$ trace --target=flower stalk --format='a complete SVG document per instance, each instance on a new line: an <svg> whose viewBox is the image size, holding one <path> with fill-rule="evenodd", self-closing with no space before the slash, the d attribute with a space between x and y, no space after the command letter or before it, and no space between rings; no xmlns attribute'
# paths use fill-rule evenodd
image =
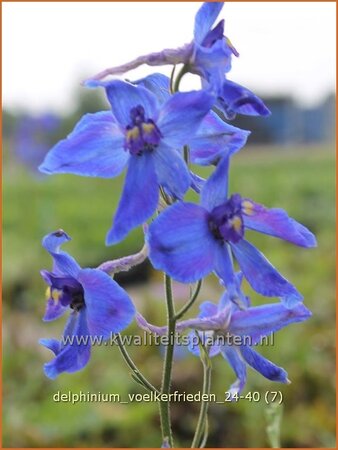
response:
<svg viewBox="0 0 338 450"><path fill-rule="evenodd" d="M168 332L167 330L168 342L166 348L161 387L161 394L168 395L169 398L171 383L173 360L176 323L175 310L172 291L172 285L171 278L165 274L164 277L165 290L167 310L167 318ZM173 439L171 427L170 410L170 400L162 400L160 403L160 412L162 435L164 441L167 437L170 447L173 447Z"/></svg>
<svg viewBox="0 0 338 450"><path fill-rule="evenodd" d="M212 366L211 361L208 354L208 348L202 345L201 340L199 344L200 350L200 358L202 362L203 366L203 384L202 393L203 391L202 399L207 397L207 400L202 400L200 412L197 425L192 443L191 448L202 448L205 444L207 437L208 426L207 423L207 416L209 404L210 391L211 387L211 376ZM199 335L196 333L197 337Z"/></svg>
<svg viewBox="0 0 338 450"><path fill-rule="evenodd" d="M199 280L197 283L196 287L191 296L189 300L180 310L176 315L175 317L176 321L182 318L185 313L189 310L194 303L196 299L197 299L201 289L202 285L202 280Z"/></svg>
<svg viewBox="0 0 338 450"><path fill-rule="evenodd" d="M146 243L139 252L135 254L126 256L115 260L107 261L101 264L98 268L103 271L110 275L113 275L120 272L129 271L131 268L144 262L148 256L148 249Z"/></svg>
<svg viewBox="0 0 338 450"><path fill-rule="evenodd" d="M124 360L132 372L132 378L146 389L150 391L150 392L159 393L159 392L147 379L140 371L135 364L131 358L124 345L120 334L116 334L116 339L119 349Z"/></svg>

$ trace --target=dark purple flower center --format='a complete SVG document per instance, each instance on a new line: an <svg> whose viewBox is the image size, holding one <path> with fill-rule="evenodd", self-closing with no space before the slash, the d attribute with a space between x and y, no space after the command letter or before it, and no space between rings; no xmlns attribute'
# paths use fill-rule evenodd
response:
<svg viewBox="0 0 338 450"><path fill-rule="evenodd" d="M60 302L62 306L68 306L72 309L79 311L85 305L84 296L84 291L82 286L78 281L71 277L59 277L51 276L50 278L52 283L50 287L50 297L56 302Z"/></svg>
<svg viewBox="0 0 338 450"><path fill-rule="evenodd" d="M158 146L162 136L160 131L152 119L146 118L144 108L140 105L139 105L131 109L130 113L131 123L126 128L126 133L125 148L133 155L141 155L145 151L151 151Z"/></svg>
<svg viewBox="0 0 338 450"><path fill-rule="evenodd" d="M209 228L217 240L227 241L235 243L241 240L244 236L244 227L242 213L242 197L238 194L234 194L223 204L214 208L210 214L209 223Z"/></svg>

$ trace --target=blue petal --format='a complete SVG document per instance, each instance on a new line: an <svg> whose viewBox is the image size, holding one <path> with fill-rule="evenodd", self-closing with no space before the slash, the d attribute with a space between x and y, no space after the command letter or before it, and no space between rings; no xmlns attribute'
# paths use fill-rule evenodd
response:
<svg viewBox="0 0 338 450"><path fill-rule="evenodd" d="M120 241L134 228L144 223L155 211L158 203L159 195L158 181L155 170L155 164L153 155L145 153L140 156L135 155L131 156L126 177L123 191L111 230L107 233L106 244L110 245Z"/></svg>
<svg viewBox="0 0 338 450"><path fill-rule="evenodd" d="M135 308L131 300L125 290L120 287L109 275L97 269L82 269L78 278L82 285L84 290L84 298L86 306L87 316L87 322L89 331L92 336L100 336L105 340L109 338L114 334L124 330L131 322L135 313Z"/></svg>
<svg viewBox="0 0 338 450"><path fill-rule="evenodd" d="M80 370L88 363L90 356L90 345L89 334L87 326L85 308L79 314L72 314L69 321L71 324L67 323L67 327L73 329L74 342L69 342L60 350L55 359L44 365L44 369L45 373L49 378L54 379L62 372L67 372L71 373Z"/></svg>
<svg viewBox="0 0 338 450"><path fill-rule="evenodd" d="M231 301L228 290L225 290L222 295L219 302L218 306L218 310L219 312L223 310L225 308L229 307L229 305ZM220 280L221 284L224 285L226 284L222 281L224 280Z"/></svg>
<svg viewBox="0 0 338 450"><path fill-rule="evenodd" d="M239 296L239 292L238 285L234 271L233 264L231 258L230 250L226 244L221 244L217 246L217 251L215 254L215 271L218 276L222 281L222 283L226 288L229 296L231 300L236 300Z"/></svg>
<svg viewBox="0 0 338 450"><path fill-rule="evenodd" d="M218 310L221 311L229 307L229 303L232 302L232 308L235 305L241 309L247 309L250 305L250 301L249 297L245 296L241 289L241 284L243 276L241 272L237 273L234 273L233 265L228 252L225 248L223 253L228 253L222 257L225 258L223 264L226 263L226 267L228 267L228 273L226 273L227 277L223 274L220 280L221 284L226 287L226 291L223 294L219 302L218 306ZM220 269L218 269L218 273L222 273ZM224 272L226 269L223 268ZM220 258L222 255L220 253ZM223 278L226 280L224 282Z"/></svg>
<svg viewBox="0 0 338 450"><path fill-rule="evenodd" d="M270 361L258 354L258 353L248 346L241 346L240 349L242 355L246 362L254 369L260 373L266 378L272 381L284 383L289 383L287 372L282 368L277 366Z"/></svg>
<svg viewBox="0 0 338 450"><path fill-rule="evenodd" d="M124 168L130 155L123 149L124 135L114 121L112 113L104 111L93 114L85 114L67 138L61 141L52 148L39 168L40 171L48 174L57 173L70 173L84 176L108 178L118 176Z"/></svg>
<svg viewBox="0 0 338 450"><path fill-rule="evenodd" d="M61 341L61 349L65 348L66 346L67 345L71 343L67 338L75 336L79 325L80 314L78 312L74 311L73 311L70 315L64 329L63 335L63 339ZM84 328L87 333L83 335L87 338L89 335L89 330L88 332L86 321L83 319L86 319L84 312L85 311L82 311L81 316L82 322L81 322L84 327ZM74 342L77 342L75 339L74 337Z"/></svg>
<svg viewBox="0 0 338 450"><path fill-rule="evenodd" d="M202 189L204 185L206 180L198 175L190 171L191 183L191 187L196 193L200 194Z"/></svg>
<svg viewBox="0 0 338 450"><path fill-rule="evenodd" d="M106 82L99 82L96 84L104 87L113 112L114 116L123 129L129 125L131 121L130 114L131 109L139 105L143 106L146 118L149 119L156 120L158 112L158 104L155 96L148 90L140 86L136 86L130 83L119 80L113 80Z"/></svg>
<svg viewBox="0 0 338 450"><path fill-rule="evenodd" d="M251 345L259 344L262 338L271 334L283 328L292 323L301 322L306 320L311 316L311 312L301 303L292 308L288 308L281 303L276 303L274 304L268 304L256 307L251 307L245 310L239 310L233 313L229 327L229 332L234 335L242 336L247 339L250 338L250 342L245 342Z"/></svg>
<svg viewBox="0 0 338 450"><path fill-rule="evenodd" d="M153 153L154 157L155 169L158 181L170 195L179 199L182 199L185 193L190 187L191 181L190 173L184 160L180 152L164 145L160 145Z"/></svg>
<svg viewBox="0 0 338 450"><path fill-rule="evenodd" d="M248 199L243 199L243 202L249 206L248 213L243 215L245 227L285 240L302 247L312 247L316 246L316 237L307 228L292 218L282 209L277 208L269 209Z"/></svg>
<svg viewBox="0 0 338 450"><path fill-rule="evenodd" d="M55 253L59 252L59 249L62 244L71 240L70 236L61 229L47 235L43 238L42 243L43 246L47 251L51 253Z"/></svg>
<svg viewBox="0 0 338 450"><path fill-rule="evenodd" d="M217 315L218 311L218 306L215 304L209 301L208 301L201 303L199 307L200 311L199 316L201 318L208 317L212 316Z"/></svg>
<svg viewBox="0 0 338 450"><path fill-rule="evenodd" d="M202 207L189 203L178 203L170 207L160 214L158 218L150 225L148 233L148 240L150 253L149 257L153 265L156 269L164 271L175 279L182 282L194 282L204 277L213 270L215 253L217 249L217 244L209 230L208 223L208 214Z"/></svg>
<svg viewBox="0 0 338 450"><path fill-rule="evenodd" d="M59 354L61 347L60 343L58 340L54 339L40 339L39 342L42 345L53 352L55 356Z"/></svg>
<svg viewBox="0 0 338 450"><path fill-rule="evenodd" d="M231 244L232 249L243 273L245 277L254 290L265 296L274 296L281 297L291 295L301 297L296 288L283 277L271 264L262 253L261 253L251 244L244 239L235 244Z"/></svg>
<svg viewBox="0 0 338 450"><path fill-rule="evenodd" d="M166 76L160 73L155 73L146 77L133 82L133 84L139 85L151 91L157 98L160 104L164 103L169 99L170 95L170 79Z"/></svg>
<svg viewBox="0 0 338 450"><path fill-rule="evenodd" d="M79 264L69 255L67 253L60 250L60 246L71 239L64 231L61 229L53 233L48 234L43 238L42 243L43 247L50 253L54 260L55 270L59 272L76 278L80 268Z"/></svg>
<svg viewBox="0 0 338 450"><path fill-rule="evenodd" d="M61 305L63 304L59 301L52 298L49 298L47 301L45 314L43 318L44 321L51 321L56 319L62 316L68 308L67 306Z"/></svg>
<svg viewBox="0 0 338 450"><path fill-rule="evenodd" d="M160 113L157 124L163 136L163 142L170 146L177 148L187 144L197 130L206 114L208 113L214 102L214 97L203 90L201 91L193 91L184 93L179 92L173 95L163 106Z"/></svg>
<svg viewBox="0 0 338 450"><path fill-rule="evenodd" d="M205 2L200 8L196 14L195 18L194 31L194 38L195 42L200 44L204 39L210 30L217 18L219 14L223 7L223 2Z"/></svg>
<svg viewBox="0 0 338 450"><path fill-rule="evenodd" d="M190 140L188 144L190 149L190 158L192 163L203 165L217 164L220 158L224 156L233 154L241 149L245 145L250 132L248 131L237 128L228 124L219 118L214 112L209 112L204 118L201 125L198 130L195 137Z"/></svg>
<svg viewBox="0 0 338 450"><path fill-rule="evenodd" d="M74 277L57 274L45 270L41 270L40 273L42 276L44 280L48 285L57 289L61 289L65 286L75 289L80 287L79 283Z"/></svg>
<svg viewBox="0 0 338 450"><path fill-rule="evenodd" d="M213 29L208 32L205 38L201 44L205 47L209 48L213 46L217 41L224 39L224 19L221 19Z"/></svg>
<svg viewBox="0 0 338 450"><path fill-rule="evenodd" d="M225 38L221 40L217 40L210 48L207 48L196 44L193 63L192 72L199 75L208 81L210 89L218 96L223 90L224 78L224 74L231 70L232 49L226 44Z"/></svg>
<svg viewBox="0 0 338 450"><path fill-rule="evenodd" d="M223 345L221 351L223 356L228 362L234 371L237 377L237 379L230 387L229 391L232 397L236 395L241 393L246 383L246 366L239 354L237 348L226 345Z"/></svg>
<svg viewBox="0 0 338 450"><path fill-rule="evenodd" d="M280 298L281 301L283 305L287 308L291 309L293 308L303 301L303 297L299 294L297 292L297 295L290 295L283 297Z"/></svg>
<svg viewBox="0 0 338 450"><path fill-rule="evenodd" d="M256 116L267 116L271 114L269 110L265 105L261 99L249 90L240 85L229 80L225 80L223 84L222 92L221 92L218 104L228 119L232 119L237 113L245 115Z"/></svg>
<svg viewBox="0 0 338 450"><path fill-rule="evenodd" d="M208 211L212 211L215 207L220 205L226 202L228 194L228 183L229 161L229 157L225 156L218 164L214 172L205 183L201 193L201 203Z"/></svg>

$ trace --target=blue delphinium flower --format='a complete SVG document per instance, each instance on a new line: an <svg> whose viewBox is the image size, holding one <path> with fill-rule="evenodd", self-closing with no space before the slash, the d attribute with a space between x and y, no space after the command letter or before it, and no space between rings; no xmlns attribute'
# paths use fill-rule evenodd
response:
<svg viewBox="0 0 338 450"><path fill-rule="evenodd" d="M311 316L311 312L301 302L288 309L283 303L268 304L251 308L249 300L246 296L246 305L241 309L231 301L226 291L221 298L218 304L209 301L203 302L200 306L200 313L197 318L189 319L177 323L176 332L183 332L188 329L197 330L201 341L208 349L209 356L213 357L220 354L227 360L237 376L236 382L232 384L229 392L233 395L239 394L243 389L246 383L246 365L250 366L271 381L289 383L287 372L282 368L277 366L256 352L255 347L261 343L264 338L292 323L305 321ZM141 315L137 314L137 321L140 327L155 334L162 335L167 332L167 327L159 327L149 324ZM188 337L190 351L199 356L199 342L193 330Z"/></svg>
<svg viewBox="0 0 338 450"><path fill-rule="evenodd" d="M205 2L200 8L195 16L194 37L192 42L177 49L169 49L143 56L123 65L107 69L91 78L100 80L108 75L122 74L143 64L147 64L151 66L157 66L171 64L176 65L182 63L186 72L190 72L201 77L203 87L212 91L216 96L216 106L221 109L228 119L233 119L237 113L247 115L256 115L266 116L270 114L269 110L261 99L248 89L225 78L225 74L231 70L231 55L240 56L228 38L224 34L224 20L219 21L213 28L213 26L224 4L223 2Z"/></svg>
<svg viewBox="0 0 338 450"><path fill-rule="evenodd" d="M110 178L118 175L128 166L124 189L113 223L106 240L107 244L112 244L121 240L134 228L143 223L155 212L159 198L159 185L174 197L181 199L191 184L190 173L179 150L195 133L204 117L209 111L213 103L213 97L204 91L196 91L174 94L160 107L155 95L143 87L118 80L108 82L98 84L105 87L112 110L85 115L76 126L68 138L60 142L49 152L40 168L42 172L50 174L57 173L71 173L86 176Z"/></svg>
<svg viewBox="0 0 338 450"><path fill-rule="evenodd" d="M44 270L41 273L43 278L48 285L47 294L47 305L44 320L49 321L56 319L64 314L68 309L72 311L65 328L61 341L54 339L41 339L40 343L52 351L56 355L53 360L45 364L44 369L47 376L53 379L63 372L74 372L80 370L87 364L90 357L91 338L96 337L104 342L111 337L112 333L120 332L129 325L135 315L135 308L127 293L103 271L96 269L82 269L74 259L65 252L60 250L60 246L71 239L62 229L46 236L43 240L43 247L53 256L54 264L52 272Z"/></svg>
<svg viewBox="0 0 338 450"><path fill-rule="evenodd" d="M284 210L275 208L269 209L237 194L228 197L228 174L229 158L223 158L212 175L204 185L201 194L201 205L183 202L178 203L168 208L150 225L147 237L149 246L149 258L156 269L164 271L178 281L185 282L195 282L213 271L221 278L234 297L238 297L238 290L234 279L230 251L233 253L244 275L254 290L265 296L283 297L290 304L302 298L293 285L287 281L255 247L244 239L246 228L280 238L302 247L312 247L316 245L316 239L308 229L288 216Z"/></svg>
<svg viewBox="0 0 338 450"><path fill-rule="evenodd" d="M292 308L286 308L282 303L270 304L254 307L248 305L247 309L239 309L230 299L226 292L221 299L218 305L208 301L201 304L199 318L202 328L207 331L199 332L200 340L205 343L212 342L210 352L211 357L221 354L230 365L237 376L237 380L231 386L229 391L232 395L241 393L246 383L246 365L250 366L266 378L272 381L284 383L289 383L287 372L259 354L254 347L262 343L262 339L292 323L305 321L311 316L311 312L300 302ZM199 348L195 334L191 334L189 350L199 356ZM226 320L221 328L217 329L215 325L219 319L223 318L227 314ZM195 329L200 328L196 320Z"/></svg>
<svg viewBox="0 0 338 450"><path fill-rule="evenodd" d="M212 27L218 16L223 6L223 3L214 2L208 2L203 4L197 13L195 18L194 39L195 48L194 53L193 62L188 62L187 67L194 73L199 74L202 78L202 83L204 87L208 87L214 91L217 97L217 101L216 106L222 110L227 119L233 119L237 113L247 115L260 116L268 116L270 112L261 99L252 92L246 88L225 78L225 74L230 71L231 65L231 55L240 56L228 38L224 36L224 20L221 20L213 29Z"/></svg>
<svg viewBox="0 0 338 450"><path fill-rule="evenodd" d="M202 4L195 17L194 30L194 49L192 57L189 62L186 63L187 67L191 72L199 75L205 80L213 84L214 89L218 90L224 79L224 74L231 70L231 55L240 56L228 38L224 36L224 20L220 21L212 28L216 20L224 5L223 1L212 3L207 2Z"/></svg>

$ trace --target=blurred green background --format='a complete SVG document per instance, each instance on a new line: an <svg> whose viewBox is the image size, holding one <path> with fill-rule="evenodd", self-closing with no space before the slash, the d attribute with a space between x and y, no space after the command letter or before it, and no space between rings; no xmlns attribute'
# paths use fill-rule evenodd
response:
<svg viewBox="0 0 338 450"><path fill-rule="evenodd" d="M45 286L39 274L39 269L51 267L51 259L41 247L41 237L61 227L74 238L65 248L85 267L95 267L103 261L137 251L142 247L142 230L136 230L121 244L108 248L104 246L104 239L121 191L123 177L110 180L89 179L68 175L43 177L16 156L13 149L13 117L7 115L5 124L9 131L4 145L3 216L3 311L4 318L3 351L4 384L3 389L3 447L159 447L161 442L157 405L152 403L121 404L100 402L71 404L54 402L52 398L56 392L117 393L126 400L128 393L143 392L141 387L133 382L116 347L94 347L89 365L79 373L62 375L53 382L44 376L42 366L52 355L36 343L40 337L58 337L62 334L64 319L51 323L43 323ZM248 232L250 240L259 247L280 271L296 285L314 315L308 322L288 327L275 335L274 346L262 348L260 352L288 371L292 384L287 386L274 384L250 369L245 393L252 391L281 390L284 396L280 443L284 447L335 447L335 158L332 143L313 146L248 146L233 158L230 183L232 192L238 192L270 207L277 206L287 209L289 214L310 228L318 237L318 249L306 250L270 237ZM266 432L268 407L262 401L254 404L242 399L238 404L210 404L208 447L265 447L269 445ZM138 308L149 320L160 325L164 323L164 310L161 274L154 272L147 262L132 272L117 278L130 294ZM190 447L200 405L194 403L172 404L173 425L177 446ZM189 354L175 362L172 390L195 392L201 389L202 366L199 360ZM156 346L135 347L129 349L136 363L155 385L159 385L161 376L161 353ZM235 376L224 360L219 356L213 360L212 392L222 399ZM209 276L198 299L217 301L222 290L214 277ZM182 305L188 294L187 287L175 283L176 305ZM73 116L62 122L61 135L68 133L80 112L74 112ZM263 301L246 284L245 289L255 305ZM96 104L84 101L79 110L97 110ZM201 175L208 176L209 169L193 168ZM141 333L134 324L126 332Z"/></svg>

